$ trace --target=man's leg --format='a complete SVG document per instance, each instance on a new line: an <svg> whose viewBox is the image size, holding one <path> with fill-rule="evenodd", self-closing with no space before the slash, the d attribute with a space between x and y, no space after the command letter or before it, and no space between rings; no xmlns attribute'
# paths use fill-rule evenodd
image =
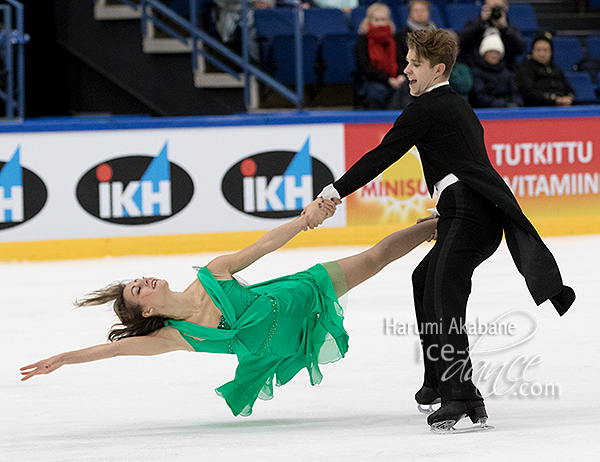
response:
<svg viewBox="0 0 600 462"><path fill-rule="evenodd" d="M458 401L472 402L468 407L483 406L483 400L472 380L472 368L468 348L468 337L463 328L466 321L466 306L471 290L471 278L474 270L498 248L502 234L500 213L494 205L465 185L458 183L446 189L437 207L441 217L438 223L438 241L433 250L428 267L423 304L423 308L427 319L436 319L440 324L439 331L431 351L436 353L434 360L438 382L442 397L442 409L431 415L429 419L435 419L434 415L443 412L445 402Z"/></svg>

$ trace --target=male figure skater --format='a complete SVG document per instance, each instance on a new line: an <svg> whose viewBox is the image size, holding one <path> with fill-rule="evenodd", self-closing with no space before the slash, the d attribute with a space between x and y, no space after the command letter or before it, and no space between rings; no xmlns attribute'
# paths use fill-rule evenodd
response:
<svg viewBox="0 0 600 462"><path fill-rule="evenodd" d="M455 328L464 324L473 271L498 248L504 230L508 246L518 270L523 276L536 305L549 299L560 315L564 314L575 299L574 291L563 284L557 264L531 223L525 217L511 191L490 163L484 144L483 128L470 106L450 88L448 81L458 50L458 44L446 30L417 30L408 36L408 64L404 71L409 80L411 93L416 99L406 107L379 145L361 158L338 180L325 188L321 194L323 198L345 197L367 183L400 158L414 145L418 147L429 192L439 195L437 207L439 214L437 243L413 272L414 303L421 334L425 370L423 386L414 397L419 404L429 404L441 399L441 407L426 419L434 431L450 431L460 418L467 416L481 428L487 428L487 416L482 396L471 380L472 366L469 358L467 334ZM424 325L440 324L440 332L425 332Z"/></svg>

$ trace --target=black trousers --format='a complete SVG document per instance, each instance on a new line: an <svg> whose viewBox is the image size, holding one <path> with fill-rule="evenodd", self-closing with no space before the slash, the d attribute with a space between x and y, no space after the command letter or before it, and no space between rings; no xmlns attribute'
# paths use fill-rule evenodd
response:
<svg viewBox="0 0 600 462"><path fill-rule="evenodd" d="M468 337L463 328L466 321L466 308L471 289L472 275L476 267L493 254L501 242L503 230L500 210L495 205L462 182L458 182L444 189L436 207L440 215L438 226L438 238L434 246L413 272L412 280L416 315L422 344L425 370L424 385L441 390L442 402L450 400L460 400L483 399L472 381L472 367L469 355Z"/></svg>

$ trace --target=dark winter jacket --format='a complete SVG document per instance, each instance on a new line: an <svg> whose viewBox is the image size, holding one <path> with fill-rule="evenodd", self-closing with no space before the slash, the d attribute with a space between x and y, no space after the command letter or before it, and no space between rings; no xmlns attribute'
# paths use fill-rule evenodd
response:
<svg viewBox="0 0 600 462"><path fill-rule="evenodd" d="M473 107L480 108L495 108L523 106L523 99L519 93L515 76L507 67L503 59L499 64L495 65L486 62L482 57L478 56L472 69L473 81L473 87L471 97L471 103Z"/></svg>
<svg viewBox="0 0 600 462"><path fill-rule="evenodd" d="M562 96L575 95L575 93L561 69L552 61L547 65L542 64L529 57L521 65L517 71L516 77L519 90L524 100L525 106L551 106L556 105L555 100L556 96Z"/></svg>
<svg viewBox="0 0 600 462"><path fill-rule="evenodd" d="M460 46L460 50L459 61L467 64L472 67L477 56L479 56L479 47L484 35L486 29L490 27L488 21L482 21L480 17L466 21L464 28L459 32ZM510 70L515 71L517 66L516 57L524 53L526 49L526 44L523 39L520 29L509 22L507 28L500 31L500 35L505 48L505 58L506 64Z"/></svg>

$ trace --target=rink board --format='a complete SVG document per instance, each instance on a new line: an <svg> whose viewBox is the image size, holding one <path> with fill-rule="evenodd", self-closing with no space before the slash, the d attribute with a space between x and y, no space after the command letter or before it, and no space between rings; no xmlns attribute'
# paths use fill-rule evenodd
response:
<svg viewBox="0 0 600 462"><path fill-rule="evenodd" d="M0 260L38 260L100 257L107 255L158 254L235 250L254 241L258 236L296 215L325 185L340 177L361 155L377 145L392 126L397 113L383 112L313 113L194 118L117 117L93 119L51 119L0 125ZM523 209L543 236L596 233L600 224L599 189L600 110L590 107L558 109L478 110L484 129L489 159L514 192ZM417 150L412 150L370 183L347 198L334 217L317 230L301 234L289 245L298 246L370 244L391 231L410 225L435 204L425 188Z"/></svg>

